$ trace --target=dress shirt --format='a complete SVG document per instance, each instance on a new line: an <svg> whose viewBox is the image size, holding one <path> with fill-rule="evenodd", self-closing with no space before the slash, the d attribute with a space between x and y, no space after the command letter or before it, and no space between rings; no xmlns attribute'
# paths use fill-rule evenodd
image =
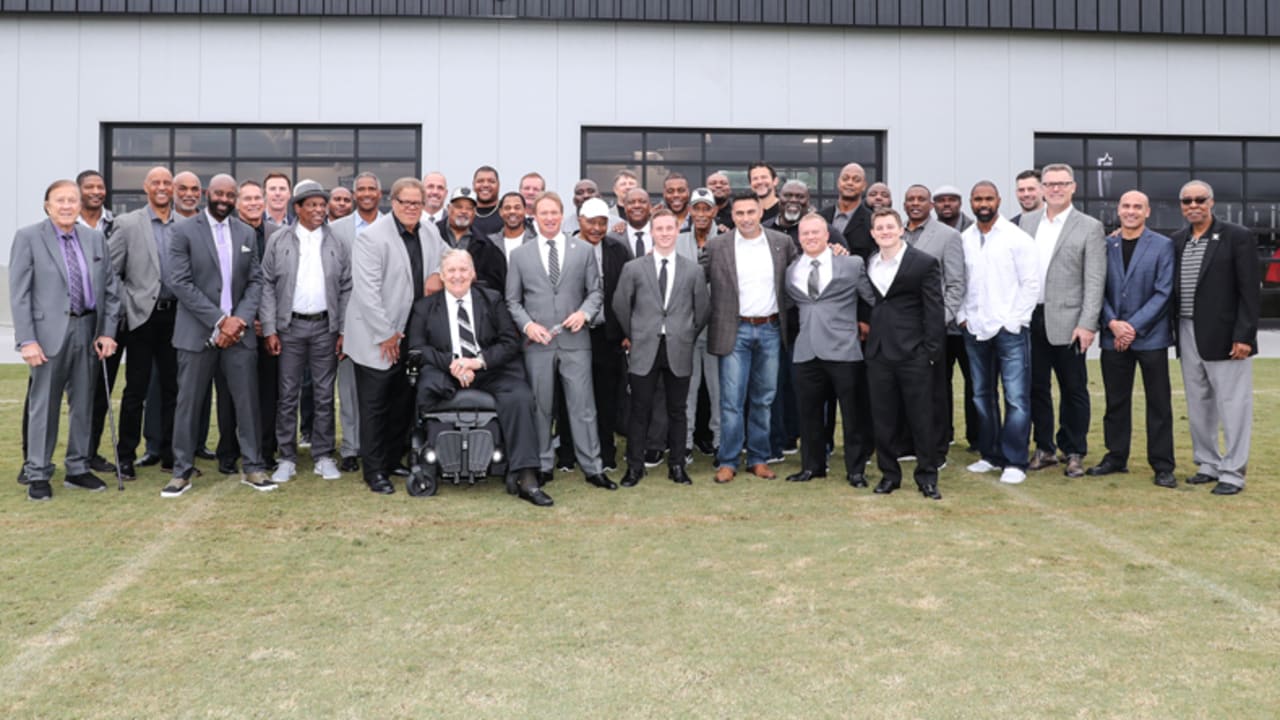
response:
<svg viewBox="0 0 1280 720"><path fill-rule="evenodd" d="M308 315L327 311L324 270L321 257L322 227L310 232L299 223L293 228L299 240L298 262L292 310L294 312Z"/></svg>
<svg viewBox="0 0 1280 720"><path fill-rule="evenodd" d="M1014 334L1029 326L1039 293L1040 277L1035 241L1011 222L1001 216L984 238L976 222L962 233L967 281L965 298L957 315L957 324L966 323L968 331L980 341L990 340L1002 328Z"/></svg>
<svg viewBox="0 0 1280 720"><path fill-rule="evenodd" d="M592 244L588 241L588 245L592 248L597 268L601 278L604 278L603 261L602 251L603 245L603 238L601 242Z"/></svg>
<svg viewBox="0 0 1280 720"><path fill-rule="evenodd" d="M225 315L230 315L234 308L232 296L232 274L235 249L228 220L217 221L206 208L205 212L215 244L215 248L220 268L221 282L220 307Z"/></svg>
<svg viewBox="0 0 1280 720"><path fill-rule="evenodd" d="M374 223L371 222L366 222L360 214L360 213L356 211L354 221L354 236L358 237L359 233ZM378 211L376 216L374 222L383 218L384 214L380 211Z"/></svg>
<svg viewBox="0 0 1280 720"><path fill-rule="evenodd" d="M857 210L856 206L848 212L840 212L838 204L833 212L833 218L831 224L836 233L842 235L850 220L853 213Z"/></svg>
<svg viewBox="0 0 1280 720"><path fill-rule="evenodd" d="M637 232L643 232L641 239L645 249L646 254L652 252L653 246L650 224L646 223L643 227L637 229L628 224L625 229L629 250L634 252L636 245L636 236Z"/></svg>
<svg viewBox="0 0 1280 720"><path fill-rule="evenodd" d="M558 234L553 238L548 238L539 234L537 237L538 248L541 261L544 270L550 278L549 261L549 251L548 240L555 240L560 273L563 274L566 250L566 237L562 234Z"/></svg>
<svg viewBox="0 0 1280 720"><path fill-rule="evenodd" d="M432 224L437 224L447 219L447 211L443 206L441 209L433 213L428 212L424 212L424 217L420 220L423 222L428 222Z"/></svg>
<svg viewBox="0 0 1280 720"><path fill-rule="evenodd" d="M762 228L755 239L745 239L740 232L735 230L735 258L739 297L739 315L743 317L764 317L778 313L778 307L774 277L773 259L765 233Z"/></svg>
<svg viewBox="0 0 1280 720"><path fill-rule="evenodd" d="M902 256L905 251L905 243L901 243L897 252L892 259L886 259L882 250L874 253L870 259L868 274L871 280L882 296L887 295L900 267Z"/></svg>
<svg viewBox="0 0 1280 720"><path fill-rule="evenodd" d="M1070 205L1053 219L1049 218L1047 208L1036 229L1034 239L1038 255L1040 287L1038 297L1038 303L1042 305L1045 301L1045 283L1049 266L1058 242L1063 227L1073 209Z"/></svg>
<svg viewBox="0 0 1280 720"><path fill-rule="evenodd" d="M67 277L71 277L71 267L74 263L78 268L81 281L83 304L82 311L88 311L97 309L92 287L90 272L76 231L74 227L69 233L59 228L50 221L62 251ZM68 233L72 239L69 243L63 239Z"/></svg>
<svg viewBox="0 0 1280 720"><path fill-rule="evenodd" d="M149 204L147 210L151 223L152 234L157 248L161 285L159 300L175 300L176 298L168 284L169 273L167 264L172 228L175 221L175 214L171 208L168 221L162 221L156 214L153 208Z"/></svg>
<svg viewBox="0 0 1280 720"><path fill-rule="evenodd" d="M114 214L108 209L104 208L98 222L94 225L89 225L84 219L83 215L77 216L77 224L97 230L106 234L111 225L114 223Z"/></svg>
<svg viewBox="0 0 1280 720"><path fill-rule="evenodd" d="M812 261L816 259L819 263L818 271L819 277L819 295L831 281L833 270L832 253L829 248L825 248L816 256L803 255L792 271L791 278L792 284L806 295L808 294L808 281L812 268Z"/></svg>
<svg viewBox="0 0 1280 720"><path fill-rule="evenodd" d="M465 309L469 319L477 350L477 357L479 357L482 349L479 344L471 292L468 290L461 299L450 294L446 294L450 332L452 353L455 358L462 358L462 348L460 339L458 317L459 299Z"/></svg>

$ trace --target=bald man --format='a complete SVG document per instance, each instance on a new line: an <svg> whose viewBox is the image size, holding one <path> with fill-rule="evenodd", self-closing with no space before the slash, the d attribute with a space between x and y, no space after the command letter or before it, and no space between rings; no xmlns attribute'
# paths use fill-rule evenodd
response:
<svg viewBox="0 0 1280 720"><path fill-rule="evenodd" d="M837 180L838 199L836 203L823 209L820 214L829 223L836 234L835 241L845 246L849 252L862 258L865 262L876 247L871 235L870 210L862 199L867 187L866 172L859 163L849 163L842 168Z"/></svg>

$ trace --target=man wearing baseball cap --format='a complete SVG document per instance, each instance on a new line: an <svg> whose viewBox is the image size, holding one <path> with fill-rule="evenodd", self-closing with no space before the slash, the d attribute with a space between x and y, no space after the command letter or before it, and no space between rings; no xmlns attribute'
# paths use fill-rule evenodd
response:
<svg viewBox="0 0 1280 720"><path fill-rule="evenodd" d="M690 455L695 443L701 453L714 458L719 444L720 425L719 420L719 385L718 358L707 352L707 332L705 327L695 340L693 365L686 406L686 454ZM690 197L690 229L677 237L676 253L697 262L707 241L718 233L717 216L720 210L716 196L709 188L700 187L693 190ZM704 427L695 429L700 392L704 385L707 399L706 423Z"/></svg>
<svg viewBox="0 0 1280 720"><path fill-rule="evenodd" d="M975 221L962 211L962 194L957 187L949 185L942 185L935 190L932 198L937 219L942 223L962 233Z"/></svg>
<svg viewBox="0 0 1280 720"><path fill-rule="evenodd" d="M495 245L475 225L477 201L475 192L468 186L459 186L451 192L446 210L446 217L436 224L442 238L451 248L467 250L471 254L476 275L476 282L495 291L505 292L506 264L505 254Z"/></svg>

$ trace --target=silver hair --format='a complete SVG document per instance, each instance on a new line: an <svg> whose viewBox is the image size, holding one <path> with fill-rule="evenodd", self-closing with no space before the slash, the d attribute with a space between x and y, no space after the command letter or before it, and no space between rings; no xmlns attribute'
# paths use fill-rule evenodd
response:
<svg viewBox="0 0 1280 720"><path fill-rule="evenodd" d="M1041 178L1048 173L1054 171L1058 171L1065 172L1071 179L1074 183L1075 178L1073 170L1071 166L1063 163L1051 163L1043 167L1041 171Z"/></svg>
<svg viewBox="0 0 1280 720"><path fill-rule="evenodd" d="M1198 179L1193 179L1183 185L1179 192L1179 197L1182 197L1183 193L1190 187L1194 186L1203 187L1207 193L1210 200L1214 198L1213 188L1206 182Z"/></svg>

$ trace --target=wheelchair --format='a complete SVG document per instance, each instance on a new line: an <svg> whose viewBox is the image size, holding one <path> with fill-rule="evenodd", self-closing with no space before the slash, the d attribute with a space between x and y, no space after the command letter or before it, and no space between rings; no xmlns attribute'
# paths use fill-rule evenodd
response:
<svg viewBox="0 0 1280 720"><path fill-rule="evenodd" d="M506 491L511 495L518 492L516 476L508 471L503 439L497 416L495 398L487 392L475 389L461 389L452 398L429 409L415 411L416 419L412 435L410 475L406 483L407 492L413 497L430 497L436 494L442 481L457 485L473 486L491 476L505 477ZM406 370L411 388L415 388L424 360L420 353L411 351L406 361Z"/></svg>

